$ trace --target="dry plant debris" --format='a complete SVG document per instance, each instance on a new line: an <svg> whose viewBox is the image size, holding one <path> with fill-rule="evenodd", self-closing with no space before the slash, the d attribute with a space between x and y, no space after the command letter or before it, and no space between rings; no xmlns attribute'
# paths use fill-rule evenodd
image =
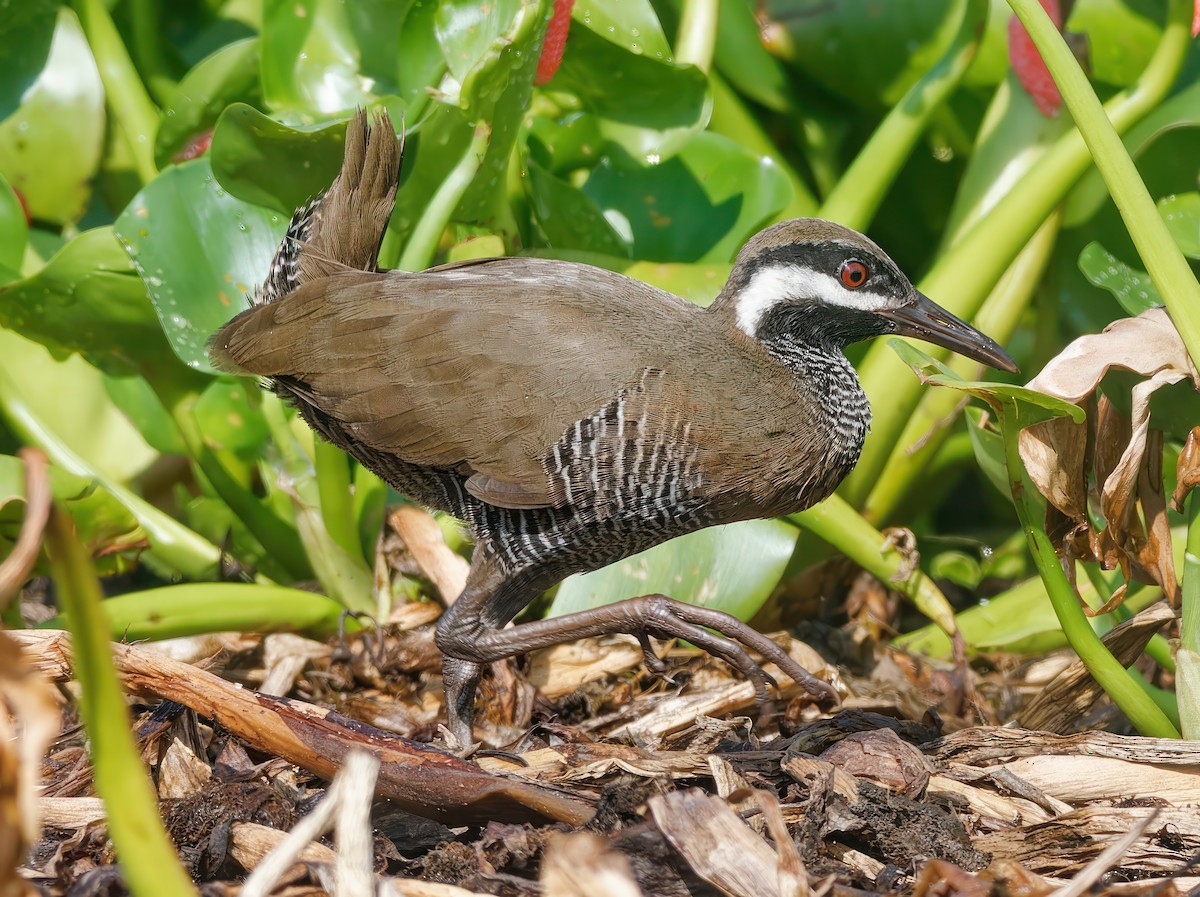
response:
<svg viewBox="0 0 1200 897"><path fill-rule="evenodd" d="M1200 749L1195 744L1106 734L1069 735L972 725L966 716L907 718L901 708L932 707L941 697L926 666L880 648L868 675L838 680L848 709L824 719L795 692L784 691L779 714L752 724L753 690L725 667L691 651L662 646L676 681L667 684L642 670L635 644L614 638L555 648L509 667L489 685L500 699L511 689L536 696L530 707L488 706L482 729L505 750L462 760L378 727L386 719L397 730L431 739L442 699L436 657L428 649L429 605L415 605L383 629L325 645L293 637L227 638L217 654L185 662L152 645L114 645L121 676L142 707L137 733L158 785L162 814L189 870L208 895L388 894L463 897L470 895L787 895L899 893L950 895L1090 893L1183 895L1200 883ZM14 882L44 895L124 894L69 695L72 659L64 633L12 632L27 668L63 685L48 711L63 714L69 726L41 765L44 788L36 807L45 827ZM1107 717L1084 680L1063 661L1055 699L1071 710L1056 720L1065 733ZM1043 683L1022 689L1020 671L967 668L975 695L1044 692ZM807 646L780 634L781 644L813 669L823 664ZM1154 631L1172 616L1160 609L1133 631ZM247 684L265 683L289 696L267 696ZM32 712L9 702L10 719Z"/></svg>

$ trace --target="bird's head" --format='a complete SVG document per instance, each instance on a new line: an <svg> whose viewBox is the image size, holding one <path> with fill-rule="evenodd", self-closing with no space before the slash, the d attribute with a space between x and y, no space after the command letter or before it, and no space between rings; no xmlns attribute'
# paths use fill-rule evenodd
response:
<svg viewBox="0 0 1200 897"><path fill-rule="evenodd" d="M715 312L729 316L737 329L771 349L786 354L790 346L800 345L823 351L839 351L851 343L876 336L894 334L919 338L1004 371L1017 372L1014 361L996 342L921 294L880 247L857 231L820 219L794 219L768 228L751 239L740 252L729 279L714 305Z"/></svg>

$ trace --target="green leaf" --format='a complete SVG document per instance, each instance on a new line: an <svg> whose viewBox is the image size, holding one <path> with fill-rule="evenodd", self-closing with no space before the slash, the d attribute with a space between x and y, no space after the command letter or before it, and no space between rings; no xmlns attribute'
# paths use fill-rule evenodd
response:
<svg viewBox="0 0 1200 897"><path fill-rule="evenodd" d="M25 92L20 107L0 125L0 172L24 198L32 218L59 223L75 222L83 213L91 191L91 181L100 163L105 127L104 92L93 56L75 14L65 7L60 11L47 65L32 87Z"/></svg>
<svg viewBox="0 0 1200 897"><path fill-rule="evenodd" d="M118 218L114 228L145 281L164 332L177 355L192 368L212 372L205 347L210 336L231 317L244 308L244 295L266 276L269 264L286 228L286 219L278 213L235 199L218 185L206 157L166 170L140 192Z"/></svg>
<svg viewBox="0 0 1200 897"><path fill-rule="evenodd" d="M1192 259L1200 259L1200 192L1192 192L1167 196L1158 201L1158 208L1173 238L1184 255Z"/></svg>
<svg viewBox="0 0 1200 897"><path fill-rule="evenodd" d="M987 479L1006 499L1011 500L1010 484L1007 471L1003 439L997 431L983 425L983 413L981 409L970 407L965 410L968 423L967 429L977 464Z"/></svg>
<svg viewBox="0 0 1200 897"><path fill-rule="evenodd" d="M548 246L563 249L585 249L613 256L628 256L630 246L618 236L595 203L579 189L548 172L532 160L527 165L529 190L533 214Z"/></svg>
<svg viewBox="0 0 1200 897"><path fill-rule="evenodd" d="M553 617L647 594L660 593L688 603L721 610L747 621L758 611L781 579L795 545L798 529L778 520L756 520L705 529L684 536L591 573L573 576L561 583L549 612Z"/></svg>
<svg viewBox="0 0 1200 897"><path fill-rule="evenodd" d="M1146 273L1135 269L1118 259L1097 242L1091 242L1083 249L1078 260L1079 268L1090 283L1111 293L1130 316L1135 316L1149 309L1163 305L1163 300L1154 284Z"/></svg>
<svg viewBox="0 0 1200 897"><path fill-rule="evenodd" d="M963 551L949 550L932 555L929 566L929 575L936 579L946 579L966 589L975 589L983 577L979 562L973 557Z"/></svg>
<svg viewBox="0 0 1200 897"><path fill-rule="evenodd" d="M5 119L15 111L22 101L23 96L44 68L49 54L59 6L57 0L0 0L0 47L5 49L0 55L0 120Z"/></svg>
<svg viewBox="0 0 1200 897"><path fill-rule="evenodd" d="M252 382L244 378L223 377L210 384L197 400L194 411L199 428L207 444L216 450L231 451L248 460L261 456L263 446L269 435L267 427L257 406L257 391ZM254 387L253 401L248 391Z"/></svg>
<svg viewBox="0 0 1200 897"><path fill-rule="evenodd" d="M22 401L40 409L42 422L54 431L92 468L120 482L128 482L143 472L157 459L158 454L146 444L122 412L108 397L104 375L75 354L57 361L41 346L11 331L0 329L0 356L10 371L18 371L17 386Z"/></svg>
<svg viewBox="0 0 1200 897"><path fill-rule="evenodd" d="M262 45L262 87L265 100L273 109L290 111L311 119L348 112L356 107L369 105L375 98L359 69L360 54L344 3L333 0L266 0L263 4Z"/></svg>
<svg viewBox="0 0 1200 897"><path fill-rule="evenodd" d="M234 103L258 103L262 95L259 78L260 56L260 42L258 38L249 38L225 45L192 68L179 83L165 104L155 143L155 161L163 169L188 141L207 129L213 128L224 109Z"/></svg>
<svg viewBox="0 0 1200 897"><path fill-rule="evenodd" d="M612 146L586 182L582 191L600 208L605 218L623 239L631 243L633 258L656 261L706 262L731 260L744 242L789 201L791 189L784 174L770 161L752 154L728 138L708 132L696 134L677 154L654 164L643 164Z"/></svg>
<svg viewBox="0 0 1200 897"><path fill-rule="evenodd" d="M339 172L343 156L347 119L295 127L284 126L243 103L236 103L223 110L214 130L211 154L211 166L219 184L237 199L280 212L289 218L296 209L326 189Z"/></svg>
<svg viewBox="0 0 1200 897"><path fill-rule="evenodd" d="M624 0L619 4L586 1L576 3L572 9L573 22L632 54L645 56L667 62L671 62L671 48L652 4L647 0Z"/></svg>
<svg viewBox="0 0 1200 897"><path fill-rule="evenodd" d="M1012 410L1016 412L1014 433L1045 420L1066 416L1079 423L1086 417L1083 409L1064 400L1019 385L987 381L968 381L961 378L945 365L904 340L893 337L887 343L918 375L924 384L946 387L968 393L983 400L998 411Z"/></svg>
<svg viewBox="0 0 1200 897"><path fill-rule="evenodd" d="M702 127L708 116L707 78L699 69L650 56L632 53L574 21L572 25L562 63L551 83L551 87L569 91L577 95L585 109L612 120L655 130Z"/></svg>
<svg viewBox="0 0 1200 897"><path fill-rule="evenodd" d="M101 370L118 376L140 374L164 383L180 382L189 376L171 354L146 296L146 290L109 228L99 228L80 234L53 257L46 266L31 277L0 287L0 324L43 345L59 357L76 351Z"/></svg>

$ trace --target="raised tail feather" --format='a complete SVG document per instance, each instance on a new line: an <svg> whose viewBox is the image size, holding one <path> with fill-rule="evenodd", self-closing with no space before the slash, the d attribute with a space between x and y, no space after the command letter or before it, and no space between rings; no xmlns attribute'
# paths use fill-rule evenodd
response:
<svg viewBox="0 0 1200 897"><path fill-rule="evenodd" d="M394 206L402 148L386 110L376 114L372 126L365 110L359 110L349 123L346 133L343 166L329 189L295 211L284 238L274 256L266 279L254 292L251 301L254 307L270 303L308 282L351 269L377 271L379 248ZM237 333L247 317L255 314L253 307L227 323L212 339L208 352L215 368L237 373L246 371L236 351Z"/></svg>

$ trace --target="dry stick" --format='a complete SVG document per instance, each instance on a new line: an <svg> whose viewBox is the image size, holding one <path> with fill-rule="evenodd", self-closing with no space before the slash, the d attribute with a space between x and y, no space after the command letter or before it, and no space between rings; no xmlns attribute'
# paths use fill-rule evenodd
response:
<svg viewBox="0 0 1200 897"><path fill-rule="evenodd" d="M364 878L362 851L353 830L363 826L361 794L367 794L365 805L369 816L370 797L379 771L379 761L363 751L354 751L346 757L344 764L324 797L311 812L297 823L283 841L264 858L247 878L240 892L241 897L267 897L281 878L298 860L303 850L332 827L338 832L337 874L336 897L349 897L374 893L370 849L366 850ZM368 818L367 822L368 836L366 840L370 843Z"/></svg>
<svg viewBox="0 0 1200 897"><path fill-rule="evenodd" d="M1113 867L1117 864L1131 846L1144 832L1159 814L1157 808L1152 808L1151 812L1139 821L1135 822L1129 832L1105 850L1090 863L1069 883L1053 892L1049 897L1080 897L1091 889L1096 882Z"/></svg>
<svg viewBox="0 0 1200 897"><path fill-rule="evenodd" d="M591 805L531 783L507 780L487 773L451 755L304 702L277 698L236 686L211 673L137 646L112 644L114 662L130 692L166 698L193 709L264 752L278 756L324 778L333 779L346 753L357 747L374 755L381 763L378 793L411 813L461 824L495 819L514 822L552 820L578 826L595 815ZM66 633L43 630L11 633L49 675L69 678L72 659Z"/></svg>
<svg viewBox="0 0 1200 897"><path fill-rule="evenodd" d="M32 572L42 544L42 534L48 521L52 498L47 468L48 460L40 449L27 447L17 453L25 464L26 484L26 511L18 537L9 555L0 565L0 612L6 610Z"/></svg>

